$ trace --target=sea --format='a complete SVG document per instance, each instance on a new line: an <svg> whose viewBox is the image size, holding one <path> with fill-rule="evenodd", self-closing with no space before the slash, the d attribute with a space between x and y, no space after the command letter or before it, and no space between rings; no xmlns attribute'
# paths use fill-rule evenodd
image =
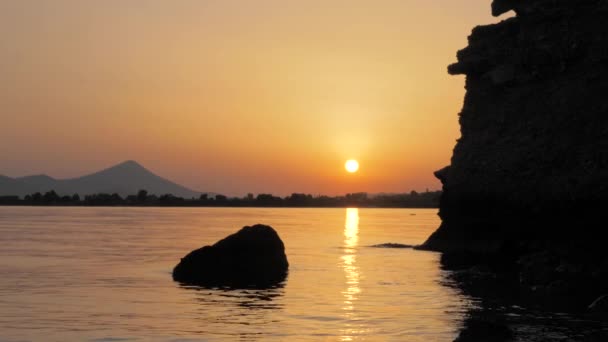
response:
<svg viewBox="0 0 608 342"><path fill-rule="evenodd" d="M0 207L0 341L82 341L105 342L142 341L453 341L462 326L466 311L477 305L475 300L464 295L450 281L448 272L440 268L438 253L400 248L383 248L374 246L389 243L420 245L440 224L436 209L278 208L145 208L121 207ZM235 290L186 286L172 280L171 269L190 251L213 243L245 226L258 223L272 225L284 242L290 267L287 279L276 288L257 290Z"/></svg>

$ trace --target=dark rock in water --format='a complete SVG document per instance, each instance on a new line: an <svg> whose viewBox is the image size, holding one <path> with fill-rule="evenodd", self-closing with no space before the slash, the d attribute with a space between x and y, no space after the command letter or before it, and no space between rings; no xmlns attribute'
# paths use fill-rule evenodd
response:
<svg viewBox="0 0 608 342"><path fill-rule="evenodd" d="M602 295L602 296L596 299L593 303L589 305L588 309L590 312L599 314L608 315L608 295Z"/></svg>
<svg viewBox="0 0 608 342"><path fill-rule="evenodd" d="M286 279L289 265L285 253L284 244L276 232L272 227L258 224L253 226L246 226L236 233L225 238L210 246L206 246L193 251L184 257L173 270L173 279L183 283L211 287L224 287L245 288L254 287L259 288L275 286Z"/></svg>
<svg viewBox="0 0 608 342"><path fill-rule="evenodd" d="M377 248L387 248L406 249L410 249L414 247L413 245L402 244L396 243L385 243L381 244L378 244L370 246L370 247Z"/></svg>

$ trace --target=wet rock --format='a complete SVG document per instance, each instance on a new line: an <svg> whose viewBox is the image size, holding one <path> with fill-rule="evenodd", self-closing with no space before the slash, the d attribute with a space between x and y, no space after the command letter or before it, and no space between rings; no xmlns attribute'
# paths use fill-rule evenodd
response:
<svg viewBox="0 0 608 342"><path fill-rule="evenodd" d="M532 286L539 286L537 285L545 286L555 279L555 269L559 263L557 257L547 252L541 252L523 256L519 261L521 266L520 277L520 282L525 285Z"/></svg>
<svg viewBox="0 0 608 342"><path fill-rule="evenodd" d="M212 287L232 287L236 288L261 287L271 287L285 280L289 266L285 252L284 244L276 232L272 227L258 224L253 226L246 226L236 233L225 238L210 246L206 246L193 251L184 257L173 270L173 279L181 283Z"/></svg>
<svg viewBox="0 0 608 342"><path fill-rule="evenodd" d="M483 315L484 314L475 313L466 320L463 328L454 342L507 342L514 341L514 335L511 329L507 325L506 323L495 317Z"/></svg>
<svg viewBox="0 0 608 342"><path fill-rule="evenodd" d="M608 315L608 295L602 295L594 301L588 307L588 311L594 313Z"/></svg>
<svg viewBox="0 0 608 342"><path fill-rule="evenodd" d="M461 252L446 252L442 253L440 260L442 265L447 269L454 270L458 270L467 269L480 264L480 259L483 255L467 251Z"/></svg>

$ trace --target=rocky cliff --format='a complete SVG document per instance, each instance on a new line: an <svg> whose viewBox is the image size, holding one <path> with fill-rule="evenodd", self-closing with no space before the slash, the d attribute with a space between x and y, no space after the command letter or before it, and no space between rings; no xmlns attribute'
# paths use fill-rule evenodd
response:
<svg viewBox="0 0 608 342"><path fill-rule="evenodd" d="M496 24L476 27L469 38L469 45L457 54L458 62L448 67L449 74L466 75L466 94L462 111L459 116L461 136L455 147L450 165L435 173L444 185L440 208L441 226L425 244L425 248L443 251L457 250L498 251L526 241L559 241L568 243L579 239L586 243L599 242L608 218L608 0L495 0L492 4L493 15L499 15L513 9L517 15Z"/></svg>

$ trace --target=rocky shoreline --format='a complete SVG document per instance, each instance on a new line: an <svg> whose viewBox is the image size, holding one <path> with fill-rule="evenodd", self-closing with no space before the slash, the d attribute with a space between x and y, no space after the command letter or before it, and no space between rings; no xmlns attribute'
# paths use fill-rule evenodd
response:
<svg viewBox="0 0 608 342"><path fill-rule="evenodd" d="M469 45L458 53L458 62L448 67L450 74L466 75L466 95L459 119L462 134L455 147L450 165L435 173L444 185L440 205L441 227L419 248L443 252L442 266L451 271L455 282L466 293L480 299L483 307L472 311L458 341L507 341L514 340L547 341L608 341L608 328L588 329L588 334L562 338L529 334L525 340L518 337L517 329L523 322L492 308L495 304L501 307L523 305L546 312L568 312L583 320L607 322L608 258L604 250L603 228L608 217L608 103L605 99L608 81L608 1L592 0L494 0L491 11L497 16L514 9L517 15L495 24L476 27L469 38ZM496 330L499 335L480 337Z"/></svg>

